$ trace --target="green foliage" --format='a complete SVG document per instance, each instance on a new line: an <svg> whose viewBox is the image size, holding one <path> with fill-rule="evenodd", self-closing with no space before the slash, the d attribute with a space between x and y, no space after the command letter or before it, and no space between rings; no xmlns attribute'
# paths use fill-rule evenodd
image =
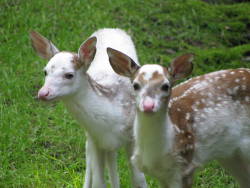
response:
<svg viewBox="0 0 250 188"><path fill-rule="evenodd" d="M132 36L137 48L141 64L154 63L166 65L176 56L190 51L196 55L193 76L221 69L244 67L249 67L250 45L250 3L236 3L231 0L210 1L192 0L101 0L70 0L66 1L54 0L0 0L0 7L0 141L0 187L82 187L85 166L84 147L84 131L71 117L61 103L47 104L39 102L34 98L43 81L42 67L47 63L38 57L32 50L27 32L34 29L38 31L53 41L62 50L76 51L80 45L91 33L100 28L109 27L117 27L127 30ZM195 187L209 188L237 187L235 181L216 163L207 164L205 169L196 174ZM120 151L119 166L122 187L130 187L129 173L124 152ZM156 187L158 183L154 180L148 177L149 187Z"/></svg>
<svg viewBox="0 0 250 188"><path fill-rule="evenodd" d="M230 48L222 47L224 48L216 48L205 50L198 50L196 51L197 57L196 55L195 70L195 74L202 74L210 72L216 70L232 68L247 67L249 67L249 61L246 60L246 57L249 57L250 49L250 44L245 44L247 45L241 45L236 47Z"/></svg>

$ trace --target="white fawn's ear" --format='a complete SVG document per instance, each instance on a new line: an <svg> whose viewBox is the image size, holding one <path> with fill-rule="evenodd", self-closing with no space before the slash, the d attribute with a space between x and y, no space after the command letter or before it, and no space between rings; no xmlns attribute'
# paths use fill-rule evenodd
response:
<svg viewBox="0 0 250 188"><path fill-rule="evenodd" d="M107 52L109 57L109 61L113 69L117 74L128 77L132 78L136 72L140 67L140 66L135 63L130 57L123 53L117 50L111 48L107 48Z"/></svg>
<svg viewBox="0 0 250 188"><path fill-rule="evenodd" d="M84 42L83 43L80 47L78 53L79 60L80 66L84 66L85 70L87 70L90 64L93 60L95 56L96 51L96 47L97 39L96 37L92 37L88 39Z"/></svg>
<svg viewBox="0 0 250 188"><path fill-rule="evenodd" d="M53 43L43 36L37 32L33 31L30 32L30 37L32 44L32 46L39 56L43 58L48 60L54 56L55 54L59 52L59 51L55 46Z"/></svg>
<svg viewBox="0 0 250 188"><path fill-rule="evenodd" d="M193 54L187 54L180 56L175 59L174 59L169 68L169 71L172 77L173 81L175 81L186 77L190 75L193 69L193 63L192 63L194 56Z"/></svg>

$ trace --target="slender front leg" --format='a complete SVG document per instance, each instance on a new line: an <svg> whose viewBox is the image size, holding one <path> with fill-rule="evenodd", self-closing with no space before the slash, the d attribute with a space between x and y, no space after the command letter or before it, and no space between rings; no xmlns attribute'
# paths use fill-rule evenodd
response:
<svg viewBox="0 0 250 188"><path fill-rule="evenodd" d="M169 186L167 184L160 182L160 188L169 188Z"/></svg>
<svg viewBox="0 0 250 188"><path fill-rule="evenodd" d="M193 173L190 173L190 174L182 178L182 180L183 188L192 188L193 180Z"/></svg>
<svg viewBox="0 0 250 188"><path fill-rule="evenodd" d="M91 188L106 188L105 180L104 175L104 168L105 156L105 152L99 148L98 148L90 136L88 140L89 147L89 151L88 156L90 160L91 172L91 180L92 185Z"/></svg>
<svg viewBox="0 0 250 188"><path fill-rule="evenodd" d="M91 147L88 140L88 136L86 142L85 148L86 147L85 151L86 159L86 164L85 179L83 188L92 188L92 180L91 165L91 161L90 163L91 157L89 156L91 152L90 153L91 148L89 147Z"/></svg>
<svg viewBox="0 0 250 188"><path fill-rule="evenodd" d="M111 187L114 188L119 188L120 186L119 182L119 178L117 166L117 154L114 150L113 152L109 151L111 152L106 152L106 158L107 166L109 171L109 175L111 183Z"/></svg>
<svg viewBox="0 0 250 188"><path fill-rule="evenodd" d="M161 188L184 188L182 184L182 180L180 178L180 181L179 179L177 183L177 181L169 183L168 185L165 185Z"/></svg>
<svg viewBox="0 0 250 188"><path fill-rule="evenodd" d="M185 188L185 186L183 184L183 178L182 171L180 169L176 169L175 171L169 179L169 180L166 181L166 184L167 182L169 188ZM176 168L178 168L177 165Z"/></svg>
<svg viewBox="0 0 250 188"><path fill-rule="evenodd" d="M129 143L126 148L128 160L131 171L132 187L135 188L147 188L147 185L146 180L144 175L145 174L141 172L133 163L131 159L133 152L133 144L131 143Z"/></svg>
<svg viewBox="0 0 250 188"><path fill-rule="evenodd" d="M199 166L200 168L200 165L196 163L192 162L189 162L188 165L185 166L185 170L183 170L182 176L182 180L183 188L191 188L193 183L193 176L195 171Z"/></svg>
<svg viewBox="0 0 250 188"><path fill-rule="evenodd" d="M181 173L180 171L179 174L175 174L171 177L170 178L166 177L166 179L159 180L160 186L162 188L186 188L183 184Z"/></svg>

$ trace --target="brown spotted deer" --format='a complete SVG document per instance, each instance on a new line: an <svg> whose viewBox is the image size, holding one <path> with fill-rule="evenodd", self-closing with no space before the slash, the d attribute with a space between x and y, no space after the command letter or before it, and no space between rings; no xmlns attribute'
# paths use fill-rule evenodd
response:
<svg viewBox="0 0 250 188"><path fill-rule="evenodd" d="M86 131L86 173L85 177L84 188L102 188L106 187L104 175L104 168L108 167L112 188L119 188L119 181L116 160L116 154L118 149L122 146L126 148L129 159L131 158L133 145L132 132L132 127L135 115L134 98L131 85L129 79L120 76L115 73L109 63L108 56L105 49L109 46L118 49L132 57L138 63L134 45L129 35L119 29L101 29L92 34L80 47L78 53L63 51L59 51L53 43L38 33L33 31L30 35L33 47L41 58L49 60L48 64L44 67L45 77L45 83L38 93L38 98L46 101L61 100L78 122ZM146 182L143 174L131 164L133 187L138 188L142 188L146 187Z"/></svg>
<svg viewBox="0 0 250 188"><path fill-rule="evenodd" d="M112 48L108 48L109 60L114 70L119 74L128 77L132 80L133 86L136 93L136 105L137 111L134 124L135 146L135 150L132 158L135 164L145 173L157 178L163 188L188 188L192 187L192 180L195 169L202 166L209 161L214 160L218 160L222 166L229 170L243 188L250 188L250 70L242 68L218 71L193 78L173 88L174 83L179 79L186 77L191 73L193 54L187 54L176 58L168 68L155 64L139 66L128 56Z"/></svg>

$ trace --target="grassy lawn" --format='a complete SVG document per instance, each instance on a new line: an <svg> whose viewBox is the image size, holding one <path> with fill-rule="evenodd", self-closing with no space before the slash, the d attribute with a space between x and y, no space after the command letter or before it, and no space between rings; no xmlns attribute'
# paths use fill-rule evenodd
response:
<svg viewBox="0 0 250 188"><path fill-rule="evenodd" d="M46 62L38 57L31 48L28 33L31 29L35 29L52 40L61 50L77 51L80 44L92 33L99 28L110 27L118 27L126 30L131 34L136 45L141 64L156 63L167 65L172 58L186 52L192 52L196 54L195 65L193 76L221 69L241 67L250 67L250 3L233 3L229 0L215 1L185 0L79 0L0 0L0 187L82 187L85 168L84 145L84 132L72 118L61 103L45 104L36 100L36 95L43 82L43 73L42 69ZM214 161L195 175L195 188L233 188L238 187L237 183ZM122 188L130 188L129 174L123 150L121 150L119 157L119 166ZM155 180L148 178L149 187L158 187Z"/></svg>

